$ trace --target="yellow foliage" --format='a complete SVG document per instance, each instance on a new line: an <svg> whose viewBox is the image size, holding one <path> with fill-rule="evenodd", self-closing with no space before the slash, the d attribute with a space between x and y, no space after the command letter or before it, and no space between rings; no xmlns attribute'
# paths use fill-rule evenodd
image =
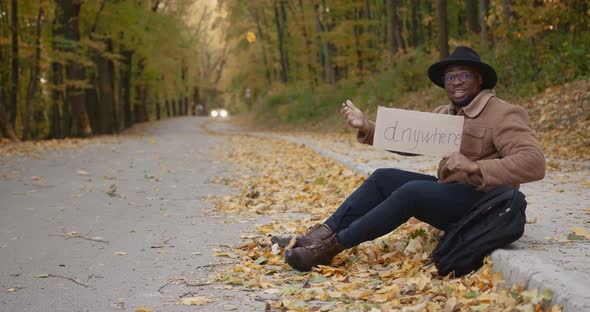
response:
<svg viewBox="0 0 590 312"><path fill-rule="evenodd" d="M214 198L218 212L232 216L251 216L259 214L274 216L296 212L309 216L300 218L286 217L256 227L259 235L248 235L244 244L233 250L239 260L233 267L213 274L216 281L276 294L275 298L268 301L271 307L296 311L318 310L327 307L334 311L360 310L369 312L369 306L376 311L408 309L412 311L445 311L470 310L489 311L538 309L552 299L549 293L532 290L524 291L516 287L498 287L504 283L500 274L493 272L491 262L487 259L484 266L478 271L458 279L439 276L433 266L424 267L441 233L416 220L411 220L387 236L345 251L334 259L331 266L320 266L307 273L294 272L284 261L282 252L277 245L270 242L270 234L304 233L308 226L323 220L363 181L362 177L300 145L268 138L232 136L232 150L224 156L226 160L236 163L248 173L256 172L256 175L235 176L230 183L242 190L239 194L227 195ZM411 242L417 248L406 248ZM556 311L560 311L559 307L552 307Z"/></svg>

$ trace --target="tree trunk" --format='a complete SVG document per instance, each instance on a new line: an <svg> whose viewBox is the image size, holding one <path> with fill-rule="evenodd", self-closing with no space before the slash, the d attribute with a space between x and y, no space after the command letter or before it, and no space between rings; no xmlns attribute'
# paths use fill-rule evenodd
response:
<svg viewBox="0 0 590 312"><path fill-rule="evenodd" d="M136 96L134 107L134 122L144 122L148 121L147 102L147 88L141 84L136 87L136 92L135 96Z"/></svg>
<svg viewBox="0 0 590 312"><path fill-rule="evenodd" d="M304 52L306 55L306 63L308 74L308 78L310 85L312 89L317 85L317 81L315 72L314 68L312 64L312 57L313 57L311 48L312 42L307 30L307 27L305 15L305 8L302 0L299 0L299 5L301 12L301 16L300 25L304 39L304 48L305 46Z"/></svg>
<svg viewBox="0 0 590 312"><path fill-rule="evenodd" d="M96 134L100 134L100 126L101 122L99 114L99 103L100 103L98 91L98 84L96 75L89 74L87 78L91 87L84 90L85 96L85 106L89 119L92 128Z"/></svg>
<svg viewBox="0 0 590 312"><path fill-rule="evenodd" d="M66 79L70 82L66 88L66 102L72 109L72 125L69 133L75 136L88 136L92 135L92 130L86 108L85 103L85 96L83 87L73 85L72 83L80 85L85 81L85 71L82 65L73 60L69 60L66 65ZM65 27L65 38L69 40L77 42L80 40L79 23L79 14L82 3L79 1L67 0L56 1L58 5L63 11L63 20ZM64 50L75 53L76 51L70 48Z"/></svg>
<svg viewBox="0 0 590 312"><path fill-rule="evenodd" d="M414 47L418 47L423 41L423 31L422 26L421 15L419 12L420 2L419 0L410 1L411 11L411 22L412 44Z"/></svg>
<svg viewBox="0 0 590 312"><path fill-rule="evenodd" d="M466 0L465 4L466 6L467 23L467 27L469 31L471 34L475 34L479 33L479 19L478 4L478 0Z"/></svg>
<svg viewBox="0 0 590 312"><path fill-rule="evenodd" d="M278 46L280 61L280 74L281 82L286 83L288 82L288 69L287 52L285 48L285 39L286 21L286 17L284 5L284 0L273 0L273 5L275 16L275 21L277 30ZM280 9L277 3L277 2L280 2Z"/></svg>
<svg viewBox="0 0 590 312"><path fill-rule="evenodd" d="M199 96L200 92L199 91L199 86L195 86L194 88L193 97L193 101L195 102L195 106L198 107L201 105L201 111L197 110L194 112L198 115L207 111L207 108L201 102L201 100Z"/></svg>
<svg viewBox="0 0 590 312"><path fill-rule="evenodd" d="M172 112L171 112L173 116L177 116L176 103L177 102L173 99L172 98L171 104Z"/></svg>
<svg viewBox="0 0 590 312"><path fill-rule="evenodd" d="M446 0L437 0L438 7L437 5L439 28L438 41L440 57L441 60L447 59L449 55L448 35L447 12L447 5Z"/></svg>
<svg viewBox="0 0 590 312"><path fill-rule="evenodd" d="M34 98L37 93L39 78L40 69L41 47L41 41L42 25L44 17L43 0L39 0L39 8L36 23L35 50L34 64L32 69L30 83L27 95L26 106L26 112L24 126L23 137L30 140L32 132L32 126L31 122L33 111L32 107Z"/></svg>
<svg viewBox="0 0 590 312"><path fill-rule="evenodd" d="M488 43L488 30L486 21L487 15L487 5L486 0L480 0L480 6L479 4L480 13L480 17L481 39L482 47L487 48L489 44Z"/></svg>
<svg viewBox="0 0 590 312"><path fill-rule="evenodd" d="M512 0L504 0L502 1L503 5L504 23L506 27L507 30L510 29L510 23L512 16L512 9L511 11ZM574 11L576 12L580 12L580 11ZM586 11L582 11L581 12L585 12Z"/></svg>
<svg viewBox="0 0 590 312"><path fill-rule="evenodd" d="M9 103L9 94L8 90L10 89L10 69L8 65L10 61L10 51L11 47L7 45L0 45L0 64L6 64L6 66L0 66L0 102L5 106L1 108L6 112L9 108L7 104ZM3 17L0 21L0 38L8 38L10 35L10 30L9 21ZM6 12L8 9L8 5L7 1L1 0L0 3L0 12Z"/></svg>
<svg viewBox="0 0 590 312"><path fill-rule="evenodd" d="M363 63L360 39L360 37L362 34L362 29L360 19L362 19L362 11L356 8L353 8L353 21L352 25L353 27L352 32L353 32L355 48L356 64L356 70L357 72L355 76L362 77L363 71Z"/></svg>
<svg viewBox="0 0 590 312"><path fill-rule="evenodd" d="M0 71L0 136L8 138L12 141L20 141L14 130L12 123L10 122L10 118L9 114L5 111L5 107L7 96L5 87L8 85L9 75L7 66ZM9 52L5 50L5 47L0 45L0 64L6 64L6 60L9 56ZM1 19L0 22L1 31L0 36L4 37L7 36L9 35L3 31L8 27L4 28L2 24L5 19ZM5 1L0 1L0 12L7 10Z"/></svg>
<svg viewBox="0 0 590 312"><path fill-rule="evenodd" d="M386 2L387 10L389 17L389 31L388 42L389 52L391 56L392 60L397 52L398 48L397 42L395 38L396 18L395 20L394 13L395 8L394 5L394 0L387 0Z"/></svg>
<svg viewBox="0 0 590 312"><path fill-rule="evenodd" d="M49 138L63 138L65 135L64 131L65 127L65 121L63 117L65 114L61 108L65 108L65 103L63 73L63 66L58 61L53 61L51 65L51 82L53 86L51 90L52 98L52 107L50 113L50 129ZM55 10L55 15L52 27L52 32L54 37L63 37L63 26L60 21L63 20L63 13L58 6ZM57 45L57 41L53 39L52 44L53 51L62 48Z"/></svg>
<svg viewBox="0 0 590 312"><path fill-rule="evenodd" d="M430 51L433 47L437 46L436 45L434 41L434 20L432 20L426 25L425 30L425 40L427 48L427 51ZM435 14L432 1L425 1L426 15L427 16L434 16Z"/></svg>
<svg viewBox="0 0 590 312"><path fill-rule="evenodd" d="M14 129L9 119L9 118L8 114L4 111L3 107L3 103L1 103L0 103L0 134L14 142L16 142L20 141L14 130ZM1 102L1 98L0 101Z"/></svg>
<svg viewBox="0 0 590 312"><path fill-rule="evenodd" d="M394 33L397 45L402 51L404 54L406 51L406 49L402 33L402 27L400 19L398 13L398 9L400 5L400 1L398 0L394 0L394 4L392 18L392 29Z"/></svg>
<svg viewBox="0 0 590 312"><path fill-rule="evenodd" d="M146 122L148 118L147 116L146 97L147 90L143 82L140 81L136 83L135 89L136 91L134 105L134 122ZM145 59L142 56L137 63L137 77L141 77L144 69L145 64Z"/></svg>
<svg viewBox="0 0 590 312"><path fill-rule="evenodd" d="M313 6L313 13L316 26L317 34L317 39L321 46L322 54L323 58L324 72L330 84L335 84L336 81L335 76L334 68L332 67L331 62L330 53L328 44L325 40L321 38L321 33L325 32L325 29L320 20L318 14L319 5L315 4Z"/></svg>
<svg viewBox="0 0 590 312"><path fill-rule="evenodd" d="M116 123L117 119L116 108L116 100L114 90L115 70L113 61L106 58L97 50L95 59L98 77L97 81L98 85L99 102L98 111L99 126L98 131L104 134L111 134L117 132L117 127ZM111 39L106 39L104 42L106 46L106 52L110 54L113 53L113 45Z"/></svg>
<svg viewBox="0 0 590 312"><path fill-rule="evenodd" d="M159 94L156 94L155 97L155 102L156 116L156 120L160 120L161 118L161 105L160 103Z"/></svg>
<svg viewBox="0 0 590 312"><path fill-rule="evenodd" d="M171 115L170 101L167 99L165 99L165 109L167 117L169 118Z"/></svg>
<svg viewBox="0 0 590 312"><path fill-rule="evenodd" d="M122 61L122 65L120 69L120 92L119 90L120 101L118 102L122 103L123 111L123 118L124 128L130 128L133 124L133 119L131 105L131 82L132 60L133 52L124 48L122 48L121 54L123 59Z"/></svg>
<svg viewBox="0 0 590 312"><path fill-rule="evenodd" d="M271 73L267 55L266 51L265 40L261 27L260 22L260 18L258 8L253 8L255 9L250 9L250 14L255 21L258 37L257 39L261 49L262 55L263 63L265 67L265 76L268 87L271 83Z"/></svg>
<svg viewBox="0 0 590 312"><path fill-rule="evenodd" d="M12 0L11 15L11 22L12 44L12 70L10 94L10 101L8 107L8 112L11 124L14 125L16 124L16 120L18 108L19 72L19 57L18 24L18 5L17 0Z"/></svg>
<svg viewBox="0 0 590 312"><path fill-rule="evenodd" d="M185 106L184 97L182 96L180 96L178 100L179 112L179 116L184 116L185 114Z"/></svg>

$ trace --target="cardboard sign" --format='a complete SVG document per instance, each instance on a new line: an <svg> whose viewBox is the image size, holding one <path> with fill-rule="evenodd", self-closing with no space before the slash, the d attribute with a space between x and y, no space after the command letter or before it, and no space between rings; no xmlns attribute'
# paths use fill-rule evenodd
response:
<svg viewBox="0 0 590 312"><path fill-rule="evenodd" d="M393 151L435 156L442 156L451 152L459 151L461 143L464 117L460 116L421 112L399 109L382 107L378 107L375 132L373 141L373 145L378 148Z"/></svg>

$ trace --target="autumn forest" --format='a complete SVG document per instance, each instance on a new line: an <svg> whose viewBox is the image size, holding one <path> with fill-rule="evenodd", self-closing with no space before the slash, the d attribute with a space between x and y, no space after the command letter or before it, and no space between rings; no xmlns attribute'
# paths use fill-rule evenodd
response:
<svg viewBox="0 0 590 312"><path fill-rule="evenodd" d="M257 0L253 1L119 0L1 0L0 5L0 132L3 139L12 141L87 136L116 133L137 123L176 116L197 114L221 105L235 113L271 114L283 122L320 118L331 111L330 106L347 98L360 98L365 105L389 103L409 92L415 92L431 87L424 73L429 64L447 56L456 45L471 45L502 74L497 89L516 96L527 96L551 86L565 83L588 75L590 60L590 5L585 0L437 0Z"/></svg>

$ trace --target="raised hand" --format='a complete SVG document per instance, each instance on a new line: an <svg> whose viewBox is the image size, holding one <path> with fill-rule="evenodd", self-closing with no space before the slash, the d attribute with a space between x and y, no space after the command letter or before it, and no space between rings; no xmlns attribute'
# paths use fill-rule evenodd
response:
<svg viewBox="0 0 590 312"><path fill-rule="evenodd" d="M357 129L363 132L368 132L370 128L369 122L362 111L355 106L349 99L344 103L342 103L342 107L340 111L341 114L344 118L349 126L355 129Z"/></svg>

